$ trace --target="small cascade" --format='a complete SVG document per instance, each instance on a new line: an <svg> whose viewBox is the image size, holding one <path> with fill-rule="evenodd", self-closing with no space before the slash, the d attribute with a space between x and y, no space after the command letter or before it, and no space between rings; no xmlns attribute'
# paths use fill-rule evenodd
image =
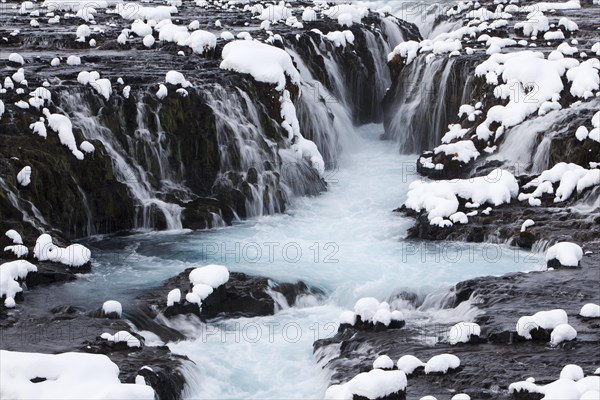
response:
<svg viewBox="0 0 600 400"><path fill-rule="evenodd" d="M448 124L456 122L458 118L456 112L463 103L467 103L470 98L473 85L469 76L470 67L458 58L439 57L427 62L425 55L421 55L403 68L397 84L389 91L384 104L386 117L384 122L386 130L385 138L396 140L402 153L417 153L438 145L442 136L447 130Z"/></svg>
<svg viewBox="0 0 600 400"><path fill-rule="evenodd" d="M533 157L533 160L531 168L531 173L535 174L539 174L545 170L549 168L550 156L550 149L552 141L550 137L544 137L538 146Z"/></svg>
<svg viewBox="0 0 600 400"><path fill-rule="evenodd" d="M154 188L151 183L152 177L149 171L140 164L140 158L147 160L147 157L135 157L135 153L131 155L118 140L113 132L102 123L97 116L93 115L92 110L81 91L61 92L60 104L65 114L69 115L75 129L79 129L86 139L97 140L101 142L112 160L113 167L119 181L128 187L131 194L140 206L134 222L134 227L149 229L157 226L154 213L157 209L162 215L167 229L182 229L181 218L182 207L177 204L169 203L158 198L160 188ZM158 155L165 156L165 150L160 150ZM148 147L152 145L152 141L147 141ZM144 132L143 128L137 131ZM133 145L134 149L139 148Z"/></svg>
<svg viewBox="0 0 600 400"><path fill-rule="evenodd" d="M22 213L22 220L38 230L44 230L40 228L47 224L45 220L41 215L35 206L28 201L21 199L8 185L3 178L0 177L0 187L5 194L13 208L17 210ZM32 216L27 210L26 203L30 206L34 215Z"/></svg>

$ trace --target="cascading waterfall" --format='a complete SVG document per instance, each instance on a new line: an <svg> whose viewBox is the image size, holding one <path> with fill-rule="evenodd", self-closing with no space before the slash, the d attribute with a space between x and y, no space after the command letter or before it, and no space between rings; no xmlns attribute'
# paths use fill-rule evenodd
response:
<svg viewBox="0 0 600 400"><path fill-rule="evenodd" d="M459 74L467 74L465 66L457 67L455 58L436 58L427 63L425 59L425 55L420 55L402 70L402 77L398 80L402 83L396 88L393 102L387 106L393 111L390 121L386 121L386 138L396 140L399 144L401 153L416 153L436 146L447 129L448 124L456 121L458 116L453 113L461 106L457 102L469 97L469 91L466 76L455 76Z"/></svg>
<svg viewBox="0 0 600 400"><path fill-rule="evenodd" d="M151 185L150 172L140 164L135 156L127 152L112 132L99 121L98 117L93 115L85 100L83 93L79 91L65 92L61 94L60 103L64 113L70 116L74 127L80 130L85 138L101 141L112 160L114 169L117 175L117 179L128 187L133 197L141 207L141 216L136 217L134 226L142 228L150 228L154 226L152 211L155 206L164 216L167 229L182 229L181 219L180 219L182 208L178 204L169 203L157 198L158 190ZM152 146L152 141L146 143Z"/></svg>

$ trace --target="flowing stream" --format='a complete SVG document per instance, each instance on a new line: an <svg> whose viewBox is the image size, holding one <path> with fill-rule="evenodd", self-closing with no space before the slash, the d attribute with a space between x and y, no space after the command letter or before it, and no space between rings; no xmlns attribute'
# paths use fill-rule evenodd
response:
<svg viewBox="0 0 600 400"><path fill-rule="evenodd" d="M93 273L81 277L76 284L66 284L62 295L72 298L72 303L97 307L103 300L114 299L126 304L143 288L155 285L189 267L215 263L226 265L230 270L268 277L276 282L296 282L300 280L321 291L323 295L305 295L291 308L284 299L274 295L278 305L276 314L268 317L219 320L205 324L194 319L179 317L169 322L192 339L169 345L174 352L188 355L197 365L186 372L188 381L187 398L322 398L329 380L328 371L318 364L312 350L314 340L335 334L339 313L350 308L359 297L374 296L383 301L403 289L427 297L422 307L406 311L410 319L451 323L468 319L470 310L441 310L450 286L459 281L479 276L538 269L540 261L536 255L490 244L429 243L411 242L404 239L412 220L392 211L403 202L410 183L419 178L414 171L414 156L400 156L395 145L378 139L383 129L378 125L370 125L349 133L354 144L340 158L339 168L327 173L328 191L317 197L297 198L286 213L260 217L237 223L231 227L195 232L142 233L124 237L97 238L88 243L96 255Z"/></svg>

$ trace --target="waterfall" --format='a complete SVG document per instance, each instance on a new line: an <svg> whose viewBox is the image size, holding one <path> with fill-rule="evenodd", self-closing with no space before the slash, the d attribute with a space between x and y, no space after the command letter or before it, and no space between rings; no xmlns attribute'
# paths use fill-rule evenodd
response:
<svg viewBox="0 0 600 400"><path fill-rule="evenodd" d="M113 132L101 123L98 116L92 115L92 111L82 92L77 91L61 92L60 103L64 113L70 116L74 128L80 130L86 139L97 140L101 142L112 160L114 170L119 181L128 187L131 194L141 208L141 215L136 215L133 227L150 229L156 225L152 213L154 208L158 209L164 217L167 229L182 229L181 219L180 219L182 208L178 204L168 203L156 197L159 191L151 185L151 178L149 170L140 165L139 159L128 153L118 140ZM137 137L142 139L148 147L153 147L154 142L148 138L143 125L136 132L140 132ZM165 156L165 149L149 151L158 151L161 158ZM143 109L138 108L138 122ZM130 142L134 149L138 149L137 144ZM135 139L128 138L128 142ZM157 160L160 164L162 160Z"/></svg>
<svg viewBox="0 0 600 400"><path fill-rule="evenodd" d="M386 138L396 140L399 144L401 153L416 153L433 147L438 144L442 136L447 130L447 125L459 119L455 113L459 107L457 100L466 96L464 84L467 78L462 76L465 66L456 67L456 58L438 57L426 63L425 55L421 55L403 69L391 103L388 103L390 117L386 122Z"/></svg>

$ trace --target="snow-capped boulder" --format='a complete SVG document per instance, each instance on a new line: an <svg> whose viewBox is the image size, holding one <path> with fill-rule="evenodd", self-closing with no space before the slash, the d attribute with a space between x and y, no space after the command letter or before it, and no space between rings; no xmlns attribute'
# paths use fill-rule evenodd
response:
<svg viewBox="0 0 600 400"><path fill-rule="evenodd" d="M373 363L373 369L375 369L392 370L394 367L394 363L392 359L388 356L386 355L380 355Z"/></svg>
<svg viewBox="0 0 600 400"><path fill-rule="evenodd" d="M582 307L579 314L581 317L588 318L600 318L600 305L591 303L588 303Z"/></svg>
<svg viewBox="0 0 600 400"><path fill-rule="evenodd" d="M109 300L104 302L102 308L102 316L111 319L117 319L121 318L122 312L122 304L117 301L113 300Z"/></svg>
<svg viewBox="0 0 600 400"><path fill-rule="evenodd" d="M425 368L425 374L439 373L444 374L451 370L456 369L460 367L460 360L457 356L450 354L441 354L433 357L426 363Z"/></svg>
<svg viewBox="0 0 600 400"><path fill-rule="evenodd" d="M545 258L548 268L578 267L583 255L583 250L579 245L569 242L561 242L554 245L547 250Z"/></svg>

